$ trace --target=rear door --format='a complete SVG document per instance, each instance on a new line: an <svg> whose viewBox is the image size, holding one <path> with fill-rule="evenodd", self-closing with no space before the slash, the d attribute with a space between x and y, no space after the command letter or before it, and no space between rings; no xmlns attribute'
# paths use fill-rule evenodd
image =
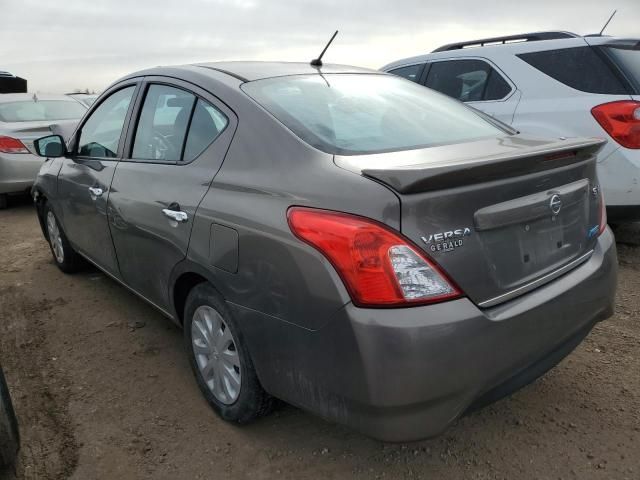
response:
<svg viewBox="0 0 640 480"><path fill-rule="evenodd" d="M132 288L162 309L169 309L168 284L171 272L178 262L185 258L189 243L195 212L221 165L234 133L237 121L233 112L213 95L187 82L159 77L147 77L144 87L144 95L140 96L126 145L126 158L118 164L113 180L110 201L113 207L109 212L112 236L124 281Z"/></svg>
<svg viewBox="0 0 640 480"><path fill-rule="evenodd" d="M65 233L76 249L113 276L119 277L118 265L109 230L107 215L110 206L109 199L111 183L117 163L122 154L124 141L124 128L130 116L138 84L133 81L115 86L83 121L72 140L72 154L64 159L58 178L58 204Z"/></svg>
<svg viewBox="0 0 640 480"><path fill-rule="evenodd" d="M520 97L520 93L505 75L494 66L484 59L474 58L451 59L435 61L429 64L424 84L428 87L464 102L488 114L505 123L511 124Z"/></svg>

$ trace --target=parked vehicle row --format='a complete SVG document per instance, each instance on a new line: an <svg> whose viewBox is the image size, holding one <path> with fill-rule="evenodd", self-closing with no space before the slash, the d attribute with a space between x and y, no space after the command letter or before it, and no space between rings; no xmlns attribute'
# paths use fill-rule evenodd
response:
<svg viewBox="0 0 640 480"><path fill-rule="evenodd" d="M616 251L595 166L606 142L597 138L536 137L518 131L443 94L382 72L315 62L310 63L228 62L157 68L131 74L112 85L94 102L68 141L56 134L37 139L33 149L46 158L32 191L43 232L59 269L71 274L88 261L150 303L183 328L186 351L197 383L213 409L226 421L245 423L269 411L276 397L384 440L411 440L437 434L467 409L490 402L532 381L567 355L598 322L612 314L616 280Z"/></svg>
<svg viewBox="0 0 640 480"><path fill-rule="evenodd" d="M63 126L75 125L86 111L86 107L74 100L64 95L39 95L22 93L0 95L0 209L6 207L9 195L29 191L39 170L43 163L42 159L34 154L33 140L51 133L53 124L59 124Z"/></svg>
<svg viewBox="0 0 640 480"><path fill-rule="evenodd" d="M608 140L598 159L599 178L604 189L610 221L640 221L640 40L600 36L583 37L567 32L540 32L531 34L493 38L445 45L428 54L400 60L385 66L382 70L396 74L460 100L524 132L546 136L591 136L602 137Z"/></svg>

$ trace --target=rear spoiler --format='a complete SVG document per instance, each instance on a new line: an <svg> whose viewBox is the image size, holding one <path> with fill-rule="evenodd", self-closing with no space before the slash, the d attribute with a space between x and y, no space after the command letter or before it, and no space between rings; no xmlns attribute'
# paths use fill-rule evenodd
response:
<svg viewBox="0 0 640 480"><path fill-rule="evenodd" d="M527 148L527 139L519 135L512 137L510 142L505 139L496 139L497 145L476 142L446 147L432 147L439 152L431 157L429 148L420 150L421 162L416 162L416 155L412 155L411 164L391 166L387 168L365 168L361 170L362 175L369 177L387 185L400 193L407 194L443 189L523 175L565 166L594 158L606 143L604 139L582 138L548 142L533 141ZM451 148L451 156L445 161L447 148ZM460 158L460 153L466 154Z"/></svg>
<svg viewBox="0 0 640 480"><path fill-rule="evenodd" d="M613 40L604 42L597 45L606 47L623 49L628 50L640 50L640 40L636 39L615 39Z"/></svg>

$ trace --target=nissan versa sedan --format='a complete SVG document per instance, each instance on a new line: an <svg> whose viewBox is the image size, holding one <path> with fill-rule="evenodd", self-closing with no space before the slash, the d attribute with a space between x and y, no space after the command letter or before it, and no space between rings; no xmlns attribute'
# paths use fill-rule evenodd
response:
<svg viewBox="0 0 640 480"><path fill-rule="evenodd" d="M50 135L35 142L40 155L48 157L32 190L41 225L60 270L74 273L86 259L184 327L184 345L198 385L215 411L228 422L245 423L270 411L275 397L383 440L406 441L436 435L465 411L493 401L533 380L565 357L599 321L611 316L616 279L616 254L595 169L602 139L543 139L522 135L457 101L396 76L347 66L282 63L229 62L154 68L125 77L105 91L86 114L69 143Z"/></svg>
<svg viewBox="0 0 640 480"><path fill-rule="evenodd" d="M51 133L51 125L59 123L74 123L83 116L87 108L65 95L48 95L17 93L17 94L0 94L0 209L6 207L9 194L28 192L32 185L43 162L41 158L33 154L33 140Z"/></svg>

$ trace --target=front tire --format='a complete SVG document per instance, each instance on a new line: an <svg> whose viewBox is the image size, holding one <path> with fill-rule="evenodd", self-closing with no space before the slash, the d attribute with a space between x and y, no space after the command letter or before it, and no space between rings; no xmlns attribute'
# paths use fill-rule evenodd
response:
<svg viewBox="0 0 640 480"><path fill-rule="evenodd" d="M273 407L274 399L266 393L260 384L242 334L228 306L211 285L204 283L193 288L187 298L184 316L184 341L190 364L200 389L210 405L222 419L233 423L244 424L268 413Z"/></svg>
<svg viewBox="0 0 640 480"><path fill-rule="evenodd" d="M82 257L72 248L54 213L49 204L45 204L43 211L45 225L47 233L47 237L54 260L59 269L66 273L73 273L81 270L84 264Z"/></svg>
<svg viewBox="0 0 640 480"><path fill-rule="evenodd" d="M8 195L6 194L0 194L0 210L5 209L7 208L8 204Z"/></svg>

